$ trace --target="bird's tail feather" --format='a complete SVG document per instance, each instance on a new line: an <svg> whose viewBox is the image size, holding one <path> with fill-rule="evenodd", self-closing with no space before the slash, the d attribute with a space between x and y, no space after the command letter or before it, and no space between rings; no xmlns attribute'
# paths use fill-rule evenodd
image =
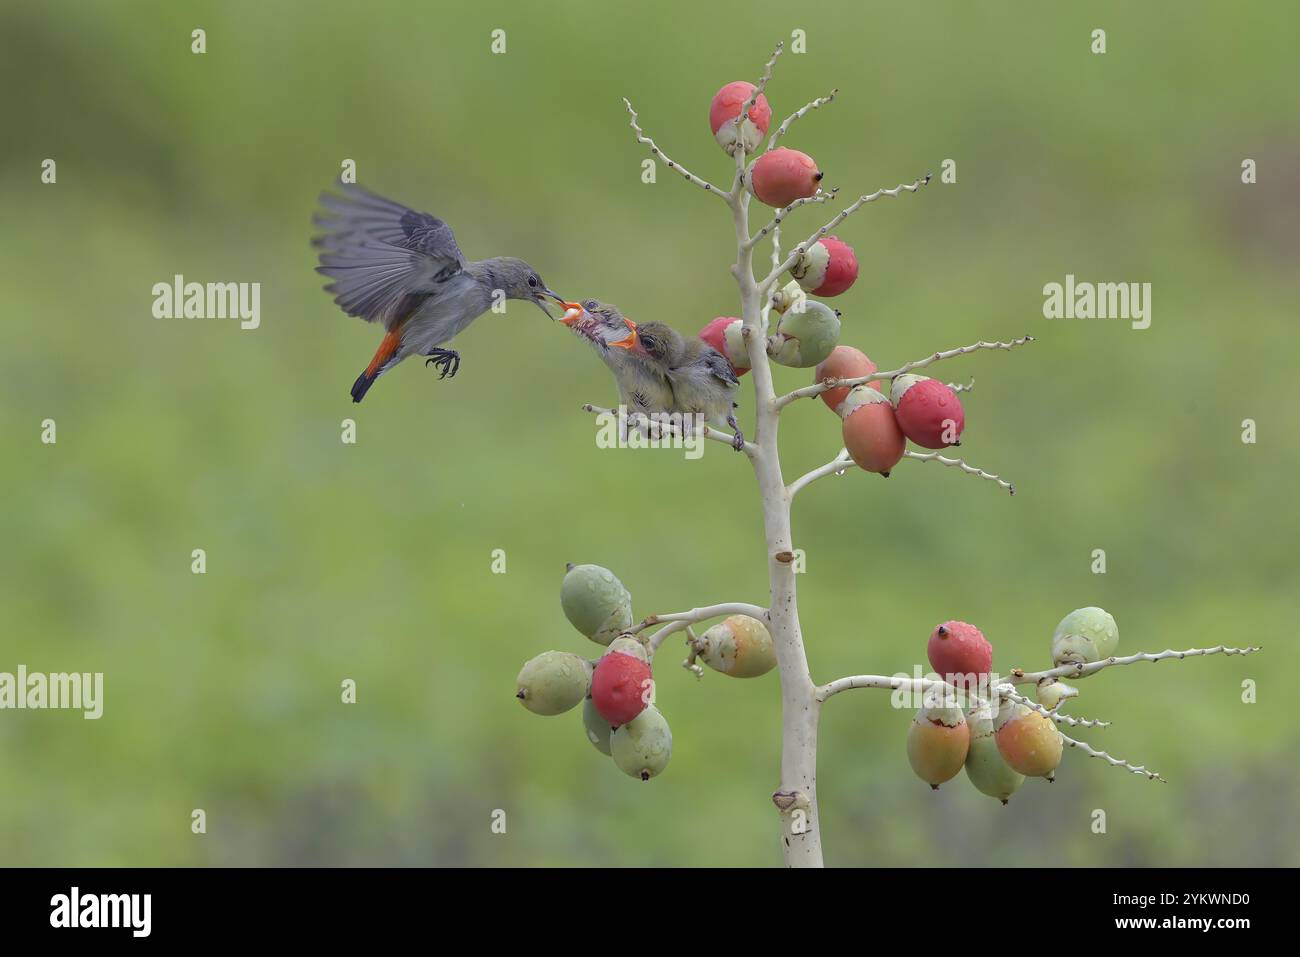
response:
<svg viewBox="0 0 1300 957"><path fill-rule="evenodd" d="M351 396L354 403L359 403L373 384L379 378L377 374L372 375L367 371L363 371L357 379L351 389Z"/></svg>

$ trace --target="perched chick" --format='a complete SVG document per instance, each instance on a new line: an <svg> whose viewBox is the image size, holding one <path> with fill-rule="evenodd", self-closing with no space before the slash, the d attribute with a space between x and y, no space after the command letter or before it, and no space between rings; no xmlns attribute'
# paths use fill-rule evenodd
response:
<svg viewBox="0 0 1300 957"><path fill-rule="evenodd" d="M685 337L665 323L650 322L635 327L638 341L630 350L633 354L644 353L665 376L672 390L672 411L702 414L707 423L729 426L734 433L733 447L738 451L743 450L745 440L734 415L738 379L732 366L726 357L697 337Z"/></svg>
<svg viewBox="0 0 1300 957"><path fill-rule="evenodd" d="M561 321L577 334L588 340L615 377L621 403L631 412L650 413L671 411L673 403L673 394L663 371L639 346L638 326L624 317L618 307L590 298L581 304L567 304L571 307L581 305L581 312L572 307Z"/></svg>

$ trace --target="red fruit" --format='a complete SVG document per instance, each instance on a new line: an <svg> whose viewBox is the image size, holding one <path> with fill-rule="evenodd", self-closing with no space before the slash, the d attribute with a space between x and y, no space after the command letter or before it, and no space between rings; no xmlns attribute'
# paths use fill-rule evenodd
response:
<svg viewBox="0 0 1300 957"><path fill-rule="evenodd" d="M830 356L815 368L815 383L828 379L850 379L872 374L878 371L876 364L861 351L851 346L839 345L834 348ZM821 398L832 411L839 411L839 407L849 393L851 387L839 387L822 393ZM879 380L867 384L878 392L882 391Z"/></svg>
<svg viewBox="0 0 1300 957"><path fill-rule="evenodd" d="M938 625L929 638L927 649L928 659L934 671L950 683L959 688L974 687L980 677L987 675L991 669L993 652L991 645L977 627L968 623L954 620Z"/></svg>
<svg viewBox="0 0 1300 957"><path fill-rule="evenodd" d="M646 708L651 698L651 666L639 658L619 652L608 652L597 662L591 681L591 696L593 705L597 711L612 727L617 728L629 722Z"/></svg>
<svg viewBox="0 0 1300 957"><path fill-rule="evenodd" d="M751 165L747 179L752 193L762 202L773 207L782 208L799 199L811 196L815 193L823 176L813 159L802 152L782 147L763 154Z"/></svg>
<svg viewBox="0 0 1300 957"><path fill-rule="evenodd" d="M737 375L742 376L749 371L748 360L744 347L744 341L741 334L742 320L734 317L718 317L706 325L699 334L699 338L727 357Z"/></svg>
<svg viewBox="0 0 1300 957"><path fill-rule="evenodd" d="M960 437L964 427L964 411L956 393L948 385L933 379L909 374L895 377L891 392L899 426L910 440L925 448L938 449L960 444Z"/></svg>
<svg viewBox="0 0 1300 957"><path fill-rule="evenodd" d="M888 476L891 470L903 456L906 441L896 421L893 408L883 394L867 386L858 386L851 390L840 409L843 419L843 441L854 462L865 470Z"/></svg>
<svg viewBox="0 0 1300 957"><path fill-rule="evenodd" d="M815 243L801 255L790 273L804 290L819 297L831 297L839 295L848 290L854 283L858 275L858 263L852 247L833 236L828 236Z"/></svg>
<svg viewBox="0 0 1300 957"><path fill-rule="evenodd" d="M754 85L744 81L734 81L723 86L715 95L711 103L709 117L710 128L718 142L730 156L735 154L738 138L734 121L744 109L744 105L754 93ZM760 94L741 126L741 132L746 152L752 152L770 128L771 109L764 95Z"/></svg>

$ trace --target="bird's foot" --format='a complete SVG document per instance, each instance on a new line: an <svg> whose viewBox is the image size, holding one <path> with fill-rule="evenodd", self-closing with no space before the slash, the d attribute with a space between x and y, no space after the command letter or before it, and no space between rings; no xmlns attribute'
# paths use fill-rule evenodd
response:
<svg viewBox="0 0 1300 957"><path fill-rule="evenodd" d="M732 443L733 449L739 452L743 451L745 446L745 439L733 415L726 420L734 433Z"/></svg>
<svg viewBox="0 0 1300 957"><path fill-rule="evenodd" d="M432 364L437 366L442 370L439 379L454 377L459 370L460 362L459 353L453 350L447 350L436 348L425 354L431 357L426 360L426 366Z"/></svg>

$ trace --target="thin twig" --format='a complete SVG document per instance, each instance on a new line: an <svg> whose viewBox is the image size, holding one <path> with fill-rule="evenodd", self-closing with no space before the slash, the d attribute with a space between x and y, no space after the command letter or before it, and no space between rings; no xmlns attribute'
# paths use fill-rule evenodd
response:
<svg viewBox="0 0 1300 957"><path fill-rule="evenodd" d="M1104 760L1113 766L1124 768L1133 773L1142 775L1151 780L1155 780L1167 783L1161 775L1154 771L1148 769L1143 765L1136 766L1122 759L1116 758L1104 751L1098 750L1084 742L1073 739L1061 733L1062 739L1066 746L1080 750L1089 756Z"/></svg>
<svg viewBox="0 0 1300 957"><path fill-rule="evenodd" d="M1141 652L1122 657L1113 656L1088 664L1069 664L1038 672L1027 672L1017 669L1012 671L1007 678L1015 684L1036 683L1048 678L1077 678L1095 673L1108 667L1143 662L1154 662L1170 659L1182 659L1216 654L1233 655L1243 655L1259 652L1262 646L1238 648L1221 645L1203 649L1169 650L1159 653L1149 653Z"/></svg>
<svg viewBox="0 0 1300 957"><path fill-rule="evenodd" d="M693 673L698 678L702 678L704 671L703 667L696 663L698 652L698 639L692 626L685 625L688 651L688 657L682 662L682 666Z"/></svg>
<svg viewBox="0 0 1300 957"><path fill-rule="evenodd" d="M935 461L945 466L958 468L963 472L985 480L991 481L1008 490L1010 495L1015 496L1015 486L996 475L970 465L963 459L955 459L943 456L939 452L919 453L908 450L904 452L904 457L910 459L918 461Z"/></svg>
<svg viewBox="0 0 1300 957"><path fill-rule="evenodd" d="M797 199L779 211L768 224L764 226L748 240L741 245L741 249L751 249L759 243L770 231L777 229L793 210L805 205L824 203L834 198L838 190L837 186L828 191L818 190L811 196Z"/></svg>
<svg viewBox="0 0 1300 957"><path fill-rule="evenodd" d="M745 103L741 112L736 118L734 122L737 132L737 140L741 143L740 129L745 120L748 119L750 110L756 105L758 99L764 92L766 87L772 76L777 60L783 52L784 41L779 41L775 46L773 54L767 63L753 92Z"/></svg>
<svg viewBox="0 0 1300 957"><path fill-rule="evenodd" d="M645 422L655 430L652 438L661 439L666 435L670 437L675 436L685 438L681 430L675 426L639 412L629 414L626 419L631 423ZM707 439L734 447L734 435L723 430L705 425L701 427L701 434ZM598 415L619 415L616 410L585 403L582 407L584 411ZM756 451L756 447L749 442L745 442L743 449L746 455L752 456Z"/></svg>
<svg viewBox="0 0 1300 957"><path fill-rule="evenodd" d="M689 622L678 620L670 622L652 634L647 641L649 653L652 657L665 640L674 633L689 627Z"/></svg>
<svg viewBox="0 0 1300 957"><path fill-rule="evenodd" d="M826 379L783 395L776 400L778 410L798 399L817 396L832 389L843 387L851 388L869 382L894 378L917 369L922 369L940 361L982 350L1009 350L1034 341L1034 337L1027 335L1014 340L1003 342L990 342L982 341L966 346L935 353L921 359L911 361L896 369L847 379Z"/></svg>
<svg viewBox="0 0 1300 957"><path fill-rule="evenodd" d="M955 695L969 694L941 680L904 676L857 675L840 678L816 688L816 699L820 702L824 702L832 696L846 690L861 689L906 690L925 692L933 690Z"/></svg>
<svg viewBox="0 0 1300 957"><path fill-rule="evenodd" d="M826 96L815 99L786 118L772 135L767 146L768 151L774 149L777 142L794 122L814 110L833 101L838 93L838 89L834 89Z"/></svg>
<svg viewBox="0 0 1300 957"><path fill-rule="evenodd" d="M638 142L649 146L652 154L665 164L668 169L680 174L686 179L705 190L716 194L728 202L731 194L720 190L714 185L692 173L684 167L669 158L658 146L652 138L645 134L639 126L637 121L638 115L627 98L623 99L630 117L630 124L635 133Z"/></svg>
<svg viewBox="0 0 1300 957"><path fill-rule="evenodd" d="M772 283L777 280L782 273L794 266L803 252L863 206L884 197L896 197L905 192L917 192L930 181L933 175L928 173L923 177L918 179L909 184L901 184L893 188L883 188L873 193L860 196L853 204L843 210L803 242L795 246L790 255L767 275L758 285L761 293L765 294Z"/></svg>
<svg viewBox="0 0 1300 957"><path fill-rule="evenodd" d="M1102 728L1110 726L1110 722L1076 717L1059 713L1054 709L1050 710L1038 703L1012 690L1010 686L1003 685L996 690L999 697L1004 697L1023 705L1057 722L1073 726Z"/></svg>
<svg viewBox="0 0 1300 957"><path fill-rule="evenodd" d="M842 449L831 461L815 469L811 470L790 483L787 489L787 494L791 499L800 491L817 480L831 474L841 475L850 468L855 466L846 449Z"/></svg>
<svg viewBox="0 0 1300 957"><path fill-rule="evenodd" d="M942 679L901 675L888 676L874 675L856 675L837 679L815 689L816 701L823 702L834 695L846 690L861 689L906 690L927 696L923 701L927 705L930 692L940 693L944 702L959 702L964 699L968 708L991 709L991 703L987 701L971 687L960 688Z"/></svg>
<svg viewBox="0 0 1300 957"><path fill-rule="evenodd" d="M729 602L695 608L681 612L649 616L629 629L627 633L636 634L655 625L666 623L673 623L682 627L713 618L736 614L741 614L761 620L766 619L767 609L750 603L738 602Z"/></svg>

